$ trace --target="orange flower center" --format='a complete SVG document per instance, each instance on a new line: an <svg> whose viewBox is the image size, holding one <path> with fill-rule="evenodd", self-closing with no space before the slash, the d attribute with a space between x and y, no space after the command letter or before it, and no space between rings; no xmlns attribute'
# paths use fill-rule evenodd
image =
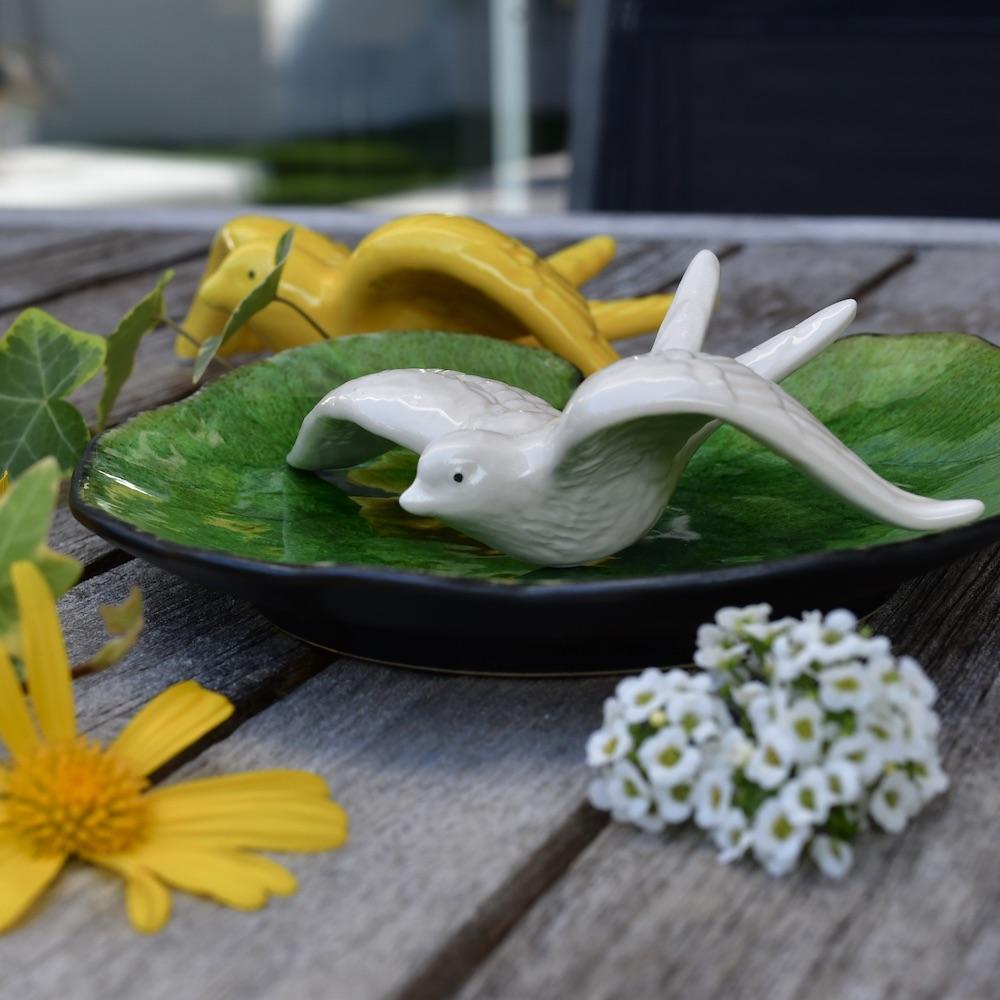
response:
<svg viewBox="0 0 1000 1000"><path fill-rule="evenodd" d="M81 737L69 742L43 745L15 762L8 776L3 794L10 828L40 854L73 854L88 856L113 854L131 849L141 838L146 826L146 807L141 795L149 783L132 770L127 763L107 752L96 742Z"/></svg>

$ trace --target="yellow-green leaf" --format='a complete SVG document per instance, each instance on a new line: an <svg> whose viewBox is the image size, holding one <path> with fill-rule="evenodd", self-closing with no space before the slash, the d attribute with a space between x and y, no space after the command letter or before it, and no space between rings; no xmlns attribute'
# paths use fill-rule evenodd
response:
<svg viewBox="0 0 1000 1000"><path fill-rule="evenodd" d="M138 587L134 587L125 601L118 605L102 605L99 610L110 638L98 652L84 663L73 668L74 677L101 671L118 662L134 645L144 625L143 603L141 592Z"/></svg>
<svg viewBox="0 0 1000 1000"><path fill-rule="evenodd" d="M201 345L195 359L193 377L194 382L200 381L211 362L220 348L258 313L274 301L277 295L281 277L294 237L294 228L289 228L278 241L275 254L275 266L240 302L230 315L221 333L205 340Z"/></svg>
<svg viewBox="0 0 1000 1000"><path fill-rule="evenodd" d="M10 577L10 565L19 560L31 560L37 565L45 577L55 598L65 593L79 578L81 566L75 559L48 549L46 542L59 487L60 471L54 458L46 458L33 466L17 478L0 501L0 639L15 653L19 647L16 604Z"/></svg>
<svg viewBox="0 0 1000 1000"><path fill-rule="evenodd" d="M21 313L0 343L0 465L15 477L41 458L53 455L64 473L72 470L89 438L89 432L83 417L65 398L100 370L105 357L105 338L74 330L38 309L30 309Z"/></svg>
<svg viewBox="0 0 1000 1000"><path fill-rule="evenodd" d="M138 302L121 320L113 333L108 337L105 361L105 384L97 409L98 429L104 429L108 416L121 389L133 370L136 352L143 337L161 323L164 313L164 289L174 276L173 270L167 270L160 278L154 289Z"/></svg>

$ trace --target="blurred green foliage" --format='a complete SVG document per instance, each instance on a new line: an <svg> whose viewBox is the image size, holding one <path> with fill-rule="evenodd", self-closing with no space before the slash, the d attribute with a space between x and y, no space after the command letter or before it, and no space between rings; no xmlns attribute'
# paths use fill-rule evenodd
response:
<svg viewBox="0 0 1000 1000"><path fill-rule="evenodd" d="M462 115L411 123L376 133L331 138L321 136L247 144L200 147L183 152L252 160L263 166L266 179L255 200L272 204L332 204L378 196L445 182L467 172L483 169L490 164L490 120L488 115ZM533 118L531 147L537 154L565 148L566 122L562 114L539 114Z"/></svg>

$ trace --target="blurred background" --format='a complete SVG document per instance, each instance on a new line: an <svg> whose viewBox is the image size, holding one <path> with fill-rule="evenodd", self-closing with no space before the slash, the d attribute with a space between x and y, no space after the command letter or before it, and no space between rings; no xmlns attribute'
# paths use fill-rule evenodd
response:
<svg viewBox="0 0 1000 1000"><path fill-rule="evenodd" d="M655 0L72 0L0 0L0 208L50 208L151 205L348 204L389 211L546 212L592 210L999 217L1000 213L1000 20L995 2L837 2L817 0L703 0L695 5Z"/></svg>

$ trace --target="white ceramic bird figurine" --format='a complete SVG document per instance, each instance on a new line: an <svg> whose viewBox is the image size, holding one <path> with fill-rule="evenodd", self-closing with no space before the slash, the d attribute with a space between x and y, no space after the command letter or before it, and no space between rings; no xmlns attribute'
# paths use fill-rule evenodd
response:
<svg viewBox="0 0 1000 1000"><path fill-rule="evenodd" d="M790 461L806 475L877 519L916 530L941 530L975 520L985 508L977 499L940 501L905 492L879 476L776 383L834 341L852 321L857 308L853 299L837 303L734 360L700 353L719 283L719 260L709 251L701 251L688 267L650 353L617 361L583 381L561 413L537 397L501 382L451 371L417 369L385 371L355 379L332 390L307 416L287 460L295 468L315 471L356 466L399 444L420 454L416 478L398 501L411 514L435 517L501 551L538 565L571 566L603 558L634 543L657 522L695 449L723 422L731 423Z"/></svg>

